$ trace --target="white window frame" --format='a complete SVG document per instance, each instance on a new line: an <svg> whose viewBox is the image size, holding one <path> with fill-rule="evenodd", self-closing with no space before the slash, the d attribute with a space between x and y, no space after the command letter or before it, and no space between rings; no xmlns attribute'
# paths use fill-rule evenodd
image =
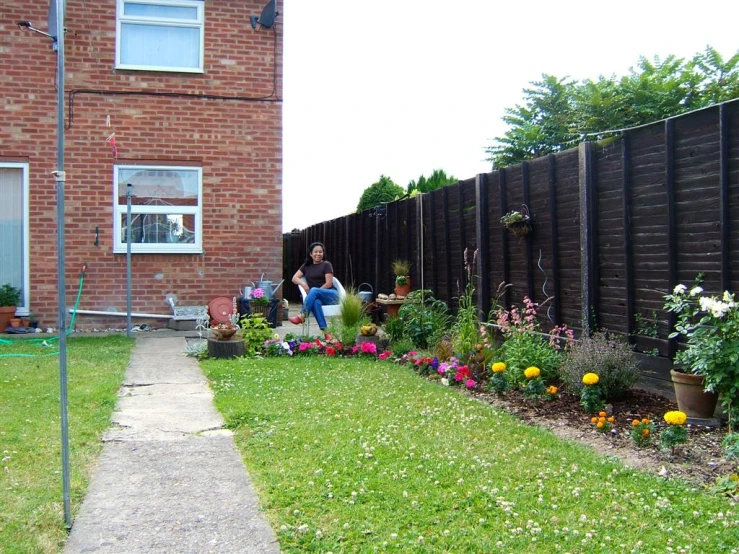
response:
<svg viewBox="0 0 739 554"><path fill-rule="evenodd" d="M22 306L16 306L17 315L25 316L29 314L30 306L30 225L29 209L30 189L29 164L24 162L0 162L0 167L4 168L19 169L22 171L22 198L23 206L22 210L23 226L23 283L22 285L23 289Z"/></svg>
<svg viewBox="0 0 739 554"><path fill-rule="evenodd" d="M117 0L115 69L173 72L204 73L204 0ZM157 25L165 27L180 27L199 28L200 56L198 67L175 67L134 64L125 64L121 62L122 24L136 24ZM196 8L198 15L196 21L185 19L166 19L151 17L125 15L124 10L126 4L150 4L180 7Z"/></svg>
<svg viewBox="0 0 739 554"><path fill-rule="evenodd" d="M119 187L119 170L166 170L175 171L180 170L196 172L198 177L198 199L197 206L174 206L158 205L146 206L133 204L131 210L132 216L146 214L168 214L174 211L178 213L195 216L194 243L140 243L132 242L130 252L140 254L202 254L202 221L203 181L202 168L194 166L118 164L113 167L113 212L114 216L113 235L113 250L115 254L127 253L126 237L122 235L125 228L124 220L127 215L127 204L119 205L118 193Z"/></svg>

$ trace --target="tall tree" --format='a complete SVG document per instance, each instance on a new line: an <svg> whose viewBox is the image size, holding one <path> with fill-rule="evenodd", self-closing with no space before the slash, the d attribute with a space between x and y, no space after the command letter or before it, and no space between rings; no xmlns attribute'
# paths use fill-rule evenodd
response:
<svg viewBox="0 0 739 554"><path fill-rule="evenodd" d="M419 177L418 181L412 180L408 183L407 191L410 195L415 191L422 193L427 193L447 185L456 183L459 180L453 176L448 176L443 169L435 169L427 179L423 174Z"/></svg>
<svg viewBox="0 0 739 554"><path fill-rule="evenodd" d="M384 203L390 202L405 195L405 190L396 184L387 176L381 175L379 181L371 185L363 191L358 204L357 213L374 207Z"/></svg>
<svg viewBox="0 0 739 554"><path fill-rule="evenodd" d="M531 83L533 88L524 89L526 104L507 109L503 121L509 125L509 130L505 132L504 137L496 139L497 144L485 149L495 165L502 167L561 150L573 144L577 138L572 129L574 82L566 78L560 79L551 75L544 74L542 80Z"/></svg>
<svg viewBox="0 0 739 554"><path fill-rule="evenodd" d="M662 60L656 56L652 61L642 57L635 68L630 68L628 75L621 77L603 77L578 83L544 74L542 81L533 82L533 88L524 89L525 104L507 110L503 119L509 126L503 137L496 138L493 145L486 147L489 160L500 168L574 146L588 136L650 123L713 104L739 97L739 51L726 61L710 46L689 61L670 56Z"/></svg>

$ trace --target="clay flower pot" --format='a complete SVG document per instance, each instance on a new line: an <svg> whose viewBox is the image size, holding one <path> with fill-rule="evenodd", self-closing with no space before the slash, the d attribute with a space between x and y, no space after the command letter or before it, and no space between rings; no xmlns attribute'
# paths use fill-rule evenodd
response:
<svg viewBox="0 0 739 554"><path fill-rule="evenodd" d="M670 372L674 388L679 410L683 412L690 418L708 419L712 418L718 401L718 394L704 391L704 378L703 376L671 370Z"/></svg>

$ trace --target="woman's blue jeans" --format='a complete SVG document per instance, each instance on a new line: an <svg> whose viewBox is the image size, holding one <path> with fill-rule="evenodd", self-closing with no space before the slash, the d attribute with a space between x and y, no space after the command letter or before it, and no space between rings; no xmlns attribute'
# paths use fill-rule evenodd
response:
<svg viewBox="0 0 739 554"><path fill-rule="evenodd" d="M327 324L322 307L323 305L338 304L338 292L334 289L329 289L314 287L309 290L304 302L301 311L306 318L309 313L313 313L320 329L323 330L327 328Z"/></svg>

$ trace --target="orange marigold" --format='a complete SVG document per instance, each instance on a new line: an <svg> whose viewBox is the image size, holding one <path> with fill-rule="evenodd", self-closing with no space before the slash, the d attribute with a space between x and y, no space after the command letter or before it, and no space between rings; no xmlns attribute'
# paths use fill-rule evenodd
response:
<svg viewBox="0 0 739 554"><path fill-rule="evenodd" d="M641 422L638 419L634 419L632 422L633 427L634 426L638 426Z"/></svg>

